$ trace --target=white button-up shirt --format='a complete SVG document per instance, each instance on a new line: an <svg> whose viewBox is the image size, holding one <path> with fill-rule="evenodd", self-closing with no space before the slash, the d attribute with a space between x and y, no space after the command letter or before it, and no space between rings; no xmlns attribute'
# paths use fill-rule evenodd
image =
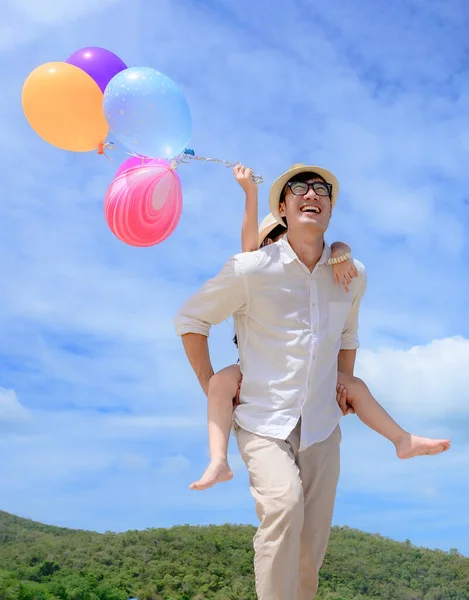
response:
<svg viewBox="0 0 469 600"><path fill-rule="evenodd" d="M257 434L286 440L301 416L301 449L324 440L333 432L342 415L336 400L337 366L339 349L356 349L359 345L357 336L359 305L366 286L365 270L360 262L354 261L360 275L353 279L348 293L334 283L332 268L325 263L330 256L330 248L326 244L321 258L312 272L299 260L285 237L277 242L253 252L239 254L230 259L216 276L210 280L184 304L175 320L177 334L198 333L208 337L210 327L233 315L239 348L240 366L243 376L240 394L240 405L236 408L234 417L239 426Z"/></svg>

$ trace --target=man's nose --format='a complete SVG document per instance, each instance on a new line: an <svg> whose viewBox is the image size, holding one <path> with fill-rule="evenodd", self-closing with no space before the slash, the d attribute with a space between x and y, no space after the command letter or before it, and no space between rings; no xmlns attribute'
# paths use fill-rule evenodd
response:
<svg viewBox="0 0 469 600"><path fill-rule="evenodd" d="M309 187L307 192L304 196L305 199L310 199L319 200L319 198L318 196L312 187Z"/></svg>

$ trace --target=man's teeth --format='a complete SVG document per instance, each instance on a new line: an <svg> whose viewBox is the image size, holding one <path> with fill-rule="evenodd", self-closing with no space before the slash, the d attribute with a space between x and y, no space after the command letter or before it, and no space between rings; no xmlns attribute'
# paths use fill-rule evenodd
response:
<svg viewBox="0 0 469 600"><path fill-rule="evenodd" d="M315 206L304 206L306 207L302 207L301 211L304 212L312 212L318 214L320 214L321 211L319 207Z"/></svg>

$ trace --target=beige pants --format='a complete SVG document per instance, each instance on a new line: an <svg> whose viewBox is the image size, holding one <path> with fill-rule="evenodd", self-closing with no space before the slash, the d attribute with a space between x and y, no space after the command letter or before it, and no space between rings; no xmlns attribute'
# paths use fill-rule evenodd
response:
<svg viewBox="0 0 469 600"><path fill-rule="evenodd" d="M286 440L264 437L246 431L235 424L235 431L240 452L247 466L250 478L250 488L256 504L256 512L261 524L254 538L256 590L259 600L314 600L318 586L318 573L323 561L329 538L340 466L340 448L341 434L339 425L328 439L299 452L300 432L299 424Z"/></svg>

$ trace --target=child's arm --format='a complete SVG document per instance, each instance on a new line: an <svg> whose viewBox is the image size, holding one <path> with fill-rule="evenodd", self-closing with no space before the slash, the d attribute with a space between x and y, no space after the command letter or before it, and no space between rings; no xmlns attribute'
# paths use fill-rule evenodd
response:
<svg viewBox="0 0 469 600"><path fill-rule="evenodd" d="M237 165L234 169L234 174L237 181L245 192L245 210L243 219L241 240L242 252L248 252L258 250L259 246L258 221L258 187L252 178L253 172L251 169L247 169L242 165Z"/></svg>
<svg viewBox="0 0 469 600"><path fill-rule="evenodd" d="M352 279L358 276L358 272L351 258L351 248L343 242L334 242L331 246L331 265L333 270L334 278L336 285L342 284L343 288L347 293L349 290L348 285L350 284ZM348 255L347 259L337 263L332 262L335 260Z"/></svg>
<svg viewBox="0 0 469 600"><path fill-rule="evenodd" d="M242 226L241 242L242 252L248 252L258 250L259 248L258 217L258 193L257 186L255 183L256 189L246 193L245 209Z"/></svg>
<svg viewBox="0 0 469 600"><path fill-rule="evenodd" d="M331 245L331 258L338 258L343 255L349 253L351 253L351 249L350 246L343 242L338 241L340 242L333 242Z"/></svg>

